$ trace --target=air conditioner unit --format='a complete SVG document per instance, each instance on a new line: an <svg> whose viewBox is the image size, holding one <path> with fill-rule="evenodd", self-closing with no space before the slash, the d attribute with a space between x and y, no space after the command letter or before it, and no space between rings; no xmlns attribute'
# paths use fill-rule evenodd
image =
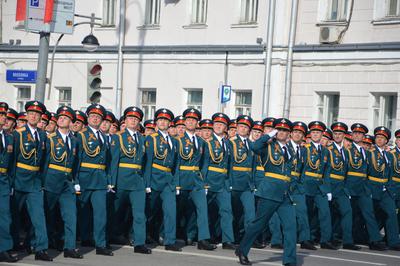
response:
<svg viewBox="0 0 400 266"><path fill-rule="evenodd" d="M319 41L320 43L331 44L338 43L338 40L340 32L341 31L339 27L335 26L321 26L320 29Z"/></svg>

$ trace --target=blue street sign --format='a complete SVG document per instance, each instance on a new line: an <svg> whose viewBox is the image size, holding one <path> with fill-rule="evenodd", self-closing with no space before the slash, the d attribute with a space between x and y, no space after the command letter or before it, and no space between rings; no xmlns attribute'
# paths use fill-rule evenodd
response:
<svg viewBox="0 0 400 266"><path fill-rule="evenodd" d="M231 90L232 90L230 85L222 85L221 88L221 103L225 103L229 101L230 101L231 97Z"/></svg>
<svg viewBox="0 0 400 266"><path fill-rule="evenodd" d="M6 70L6 81L10 83L35 83L36 81L37 75L37 71L31 70Z"/></svg>
<svg viewBox="0 0 400 266"><path fill-rule="evenodd" d="M39 0L30 0L30 6L35 7L39 7Z"/></svg>

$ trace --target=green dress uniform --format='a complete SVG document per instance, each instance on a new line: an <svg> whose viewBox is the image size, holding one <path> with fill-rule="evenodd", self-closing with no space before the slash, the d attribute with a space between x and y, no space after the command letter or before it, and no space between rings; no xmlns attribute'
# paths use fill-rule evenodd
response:
<svg viewBox="0 0 400 266"><path fill-rule="evenodd" d="M392 194L390 190L391 185L390 170L390 162L386 151L382 150L376 145L371 151L367 152L368 168L368 178L367 185L371 192L374 204L386 214L385 225L385 230L388 246L391 248L400 249L400 245L399 232L395 202ZM384 127L377 127L374 132L374 136L382 135L389 139L390 139L390 131Z"/></svg>
<svg viewBox="0 0 400 266"><path fill-rule="evenodd" d="M270 135L265 135L253 143L251 149L257 154L261 155L264 162L266 162L264 166L265 172L263 181L260 182L257 189L258 203L256 217L249 225L241 241L240 246L236 252L237 255L242 254L247 257L250 249L257 236L262 232L274 213L277 213L282 224L284 241L283 264L296 264L296 223L292 223L296 218L295 210L289 193L290 185L292 180L291 175L291 165L292 161L286 145L281 145L275 140L269 143ZM291 130L291 122L286 119L276 119L274 122L275 128L280 129Z"/></svg>
<svg viewBox="0 0 400 266"><path fill-rule="evenodd" d="M400 224L400 171L400 151L399 147L396 147L390 151L390 155L391 175L390 174L391 179L391 183L390 190L393 194L398 212L398 221ZM398 133L400 138L400 130Z"/></svg>
<svg viewBox="0 0 400 266"><path fill-rule="evenodd" d="M105 135L99 131L88 126L78 133L77 139L78 145L78 162L76 172L76 183L80 185L81 193L79 197L80 213L79 220L81 241L90 241L90 237L91 219L86 219L93 209L93 229L95 245L98 248L106 248L106 224L107 220L106 203L106 195L108 186L112 183L106 171L106 165L109 160L108 155L109 146L107 141ZM98 114L103 117L105 116L105 109L100 105L92 104L86 111L88 115L93 112Z"/></svg>
<svg viewBox="0 0 400 266"><path fill-rule="evenodd" d="M371 191L367 184L367 177L368 165L366 155L366 151L360 146L355 143L354 142L350 148L346 149L348 162L345 185L350 194L352 203L359 208L364 219L368 233L369 241L371 243L376 243L382 240L382 238L375 216L371 195ZM364 134L368 133L367 127L359 123L351 125L352 132L359 132ZM352 232L355 232L354 228Z"/></svg>
<svg viewBox="0 0 400 266"><path fill-rule="evenodd" d="M233 227L233 223L230 186L231 186L228 173L230 156L227 146L226 140L222 138L218 139L216 135L212 133L212 138L208 140L205 146L204 157L204 163L202 168L202 172L208 192L207 195L208 206L210 211L213 210L209 207L215 204L218 208L218 213L220 224L222 239L222 243L234 243ZM212 121L227 124L229 123L229 119L225 114L217 113L213 115ZM210 228L214 228L216 221L210 221Z"/></svg>

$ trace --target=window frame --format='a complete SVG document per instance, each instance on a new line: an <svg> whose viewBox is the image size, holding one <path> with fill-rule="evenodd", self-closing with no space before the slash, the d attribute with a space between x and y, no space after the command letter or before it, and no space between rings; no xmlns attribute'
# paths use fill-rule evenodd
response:
<svg viewBox="0 0 400 266"><path fill-rule="evenodd" d="M101 27L108 28L114 28L116 27L117 19L117 0L103 0L102 3L103 4L102 9L102 23ZM113 15L109 9L111 5L113 9ZM109 18L111 15L112 19ZM107 17L107 19L104 18Z"/></svg>
<svg viewBox="0 0 400 266"><path fill-rule="evenodd" d="M16 104L16 108L18 112L22 112L24 111L24 107L26 103L32 99L32 86L26 85L18 85L17 87L16 85L17 91ZM20 89L29 89L29 97L23 97L25 98L19 97L20 93Z"/></svg>
<svg viewBox="0 0 400 266"><path fill-rule="evenodd" d="M142 110L144 114L144 120L153 119L154 119L154 114L156 110L157 98L157 89L155 88L140 88L140 107ZM151 93L149 92L154 92L155 94L155 100L154 102L148 101L150 102L145 102L143 99L145 93Z"/></svg>
<svg viewBox="0 0 400 266"><path fill-rule="evenodd" d="M371 93L373 97L372 110L372 123L374 128L382 125L388 128L392 131L395 130L396 124L397 114L398 94L394 92L395 93ZM393 117L389 117L391 112L392 116ZM391 100L394 102L390 103L390 101Z"/></svg>
<svg viewBox="0 0 400 266"><path fill-rule="evenodd" d="M58 100L59 106L63 106L65 105L71 107L72 105L72 87L63 86L61 87L56 87L59 93L58 96ZM63 91L70 91L70 99L61 99L61 95Z"/></svg>
<svg viewBox="0 0 400 266"><path fill-rule="evenodd" d="M146 0L145 15L144 21L144 25L142 26L150 27L155 26L159 26L160 24L161 4L161 0Z"/></svg>
<svg viewBox="0 0 400 266"><path fill-rule="evenodd" d="M193 108L198 110L201 112L202 112L203 106L203 101L204 97L203 96L203 89L201 88L185 88L186 92L186 104L187 108ZM189 94L192 92L200 92L201 94L201 102L199 103L189 102Z"/></svg>
<svg viewBox="0 0 400 266"><path fill-rule="evenodd" d="M335 122L337 122L339 117L340 103L340 92L317 92L317 97L318 97L316 106L317 110L318 120L323 122L328 126ZM335 101L336 99L333 97L337 97L337 104Z"/></svg>
<svg viewBox="0 0 400 266"><path fill-rule="evenodd" d="M239 23L240 25L253 24L257 24L258 20L258 18L259 0L240 0L239 5L240 3L239 14Z"/></svg>
<svg viewBox="0 0 400 266"><path fill-rule="evenodd" d="M252 101L253 96L253 91L251 90L236 90L235 93L234 109L235 115L236 117L242 114L245 115L251 116L252 112L252 108L253 100ZM249 93L250 95L250 100L251 102L248 104L237 103L238 99L238 94L242 94L240 93ZM240 109L241 109L241 111L237 111Z"/></svg>

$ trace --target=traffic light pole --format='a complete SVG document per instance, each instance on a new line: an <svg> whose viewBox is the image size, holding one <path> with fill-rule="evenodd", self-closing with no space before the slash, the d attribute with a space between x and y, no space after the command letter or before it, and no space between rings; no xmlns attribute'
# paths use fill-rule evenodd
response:
<svg viewBox="0 0 400 266"><path fill-rule="evenodd" d="M35 96L35 100L39 101L43 103L44 103L45 96L45 92L47 77L46 79L47 71L48 59L49 47L49 43L50 33L46 32L40 32L39 55L38 54L37 76L36 83Z"/></svg>

